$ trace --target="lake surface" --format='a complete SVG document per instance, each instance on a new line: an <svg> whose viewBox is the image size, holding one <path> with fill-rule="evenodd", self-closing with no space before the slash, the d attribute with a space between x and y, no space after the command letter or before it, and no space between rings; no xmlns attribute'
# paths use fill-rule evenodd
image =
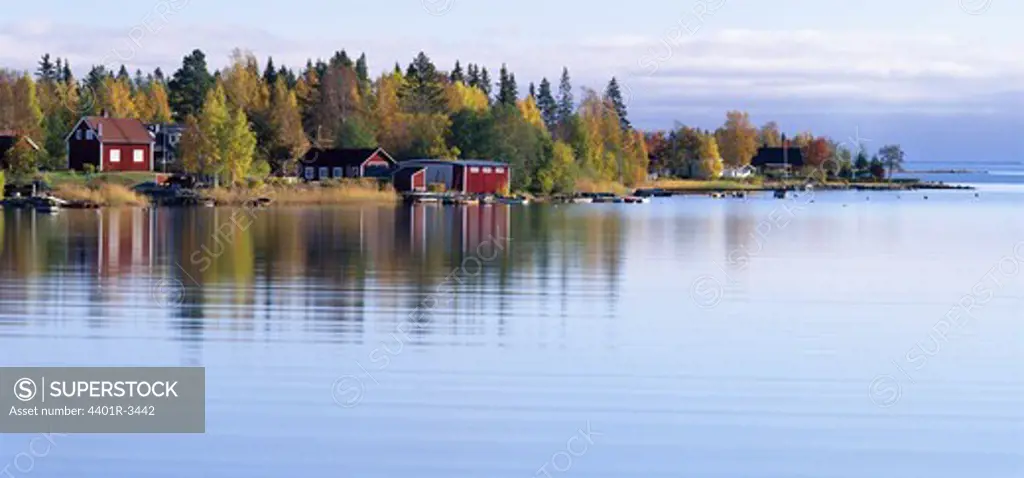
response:
<svg viewBox="0 0 1024 478"><path fill-rule="evenodd" d="M1024 244L1024 187L1003 184L975 192L807 193L784 201L756 195L748 199L664 198L645 205L358 207L248 211L223 209L67 211L53 217L7 210L0 221L0 351L4 366L199 365L207 368L207 433L203 435L72 435L56 437L53 447L28 459L32 435L0 435L0 462L14 477L268 477L295 476L421 477L641 476L744 477L1024 477Z"/></svg>

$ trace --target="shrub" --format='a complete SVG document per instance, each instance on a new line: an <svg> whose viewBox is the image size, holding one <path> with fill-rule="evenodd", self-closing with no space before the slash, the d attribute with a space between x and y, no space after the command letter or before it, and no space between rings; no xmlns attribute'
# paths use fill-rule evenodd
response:
<svg viewBox="0 0 1024 478"><path fill-rule="evenodd" d="M429 192L438 193L442 193L447 191L447 186L443 183L430 183L427 188Z"/></svg>

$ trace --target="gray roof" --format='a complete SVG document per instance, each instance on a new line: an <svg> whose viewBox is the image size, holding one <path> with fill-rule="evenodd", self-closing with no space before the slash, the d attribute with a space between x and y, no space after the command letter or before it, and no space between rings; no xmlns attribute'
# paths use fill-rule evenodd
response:
<svg viewBox="0 0 1024 478"><path fill-rule="evenodd" d="M498 162L496 161L473 159L452 160L436 159L412 159L410 160L402 161L398 163L399 166L414 165L428 165L432 164L439 165L451 165L493 167L508 167L507 163Z"/></svg>

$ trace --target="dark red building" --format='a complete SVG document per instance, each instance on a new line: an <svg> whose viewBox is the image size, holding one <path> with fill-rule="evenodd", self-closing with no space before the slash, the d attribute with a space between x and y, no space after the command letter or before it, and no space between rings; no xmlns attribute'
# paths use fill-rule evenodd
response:
<svg viewBox="0 0 1024 478"><path fill-rule="evenodd" d="M8 130L0 130L0 169L5 169L9 167L7 156L19 143L23 143L34 151L40 151L40 147L32 139L18 131Z"/></svg>
<svg viewBox="0 0 1024 478"><path fill-rule="evenodd" d="M413 160L401 162L394 176L396 190L403 192L412 192L426 190L433 184L443 184L446 191L468 194L496 194L506 192L510 183L510 170L507 164L493 161L477 160ZM419 173L424 177L421 182L416 178ZM421 184L423 189L416 189ZM414 171L421 168L422 172Z"/></svg>
<svg viewBox="0 0 1024 478"><path fill-rule="evenodd" d="M426 181L426 167L422 166L411 166L404 167L395 172L392 179L394 187L397 191L412 192L424 192L427 190Z"/></svg>
<svg viewBox="0 0 1024 478"><path fill-rule="evenodd" d="M352 149L312 148L305 155L300 164L299 176L308 181L343 178L386 178L390 176L397 163L383 148L367 149Z"/></svg>
<svg viewBox="0 0 1024 478"><path fill-rule="evenodd" d="M68 150L68 169L83 170L90 164L99 172L122 171L153 171L154 137L142 122L134 119L112 118L101 116L82 117L66 138Z"/></svg>

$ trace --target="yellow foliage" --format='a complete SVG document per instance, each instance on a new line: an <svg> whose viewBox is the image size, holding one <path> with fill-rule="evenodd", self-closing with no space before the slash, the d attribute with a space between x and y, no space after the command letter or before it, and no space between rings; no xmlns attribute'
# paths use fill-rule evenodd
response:
<svg viewBox="0 0 1024 478"><path fill-rule="evenodd" d="M483 91L476 87L466 85L462 82L457 81L451 84L445 86L445 92L449 109L452 113L464 110L481 111L485 111L489 106L488 97Z"/></svg>
<svg viewBox="0 0 1024 478"><path fill-rule="evenodd" d="M517 101L517 106L519 110L526 122L534 126L547 133L547 129L542 117L540 110L537 106L536 102L532 96L528 96L524 100Z"/></svg>
<svg viewBox="0 0 1024 478"><path fill-rule="evenodd" d="M139 115L132 97L131 86L124 80L118 80L114 78L106 77L102 83L102 89L100 101L101 108L106 110L111 117L120 118L138 118Z"/></svg>

